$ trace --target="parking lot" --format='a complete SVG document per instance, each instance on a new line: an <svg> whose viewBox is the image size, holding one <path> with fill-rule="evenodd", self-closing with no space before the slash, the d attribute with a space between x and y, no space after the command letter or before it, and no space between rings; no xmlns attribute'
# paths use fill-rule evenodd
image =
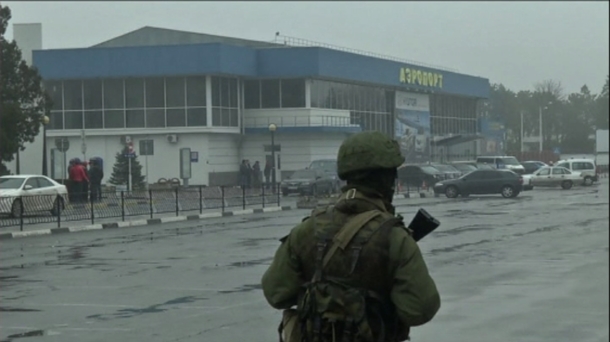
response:
<svg viewBox="0 0 610 342"><path fill-rule="evenodd" d="M1 240L0 281L0 341L20 341L19 337L28 337L27 341L204 341L217 342L244 340L255 342L276 340L280 313L267 306L260 289L260 279L283 236L307 214L307 209L135 228ZM413 329L412 340L420 342L447 341L481 342L496 341L609 341L608 183L606 179L602 184L568 190L546 189L524 192L514 199L505 199L498 195L454 199L436 198L396 200L397 210L409 219L422 206L442 222L440 228L419 243L441 294L442 306L436 318L426 326Z"/></svg>

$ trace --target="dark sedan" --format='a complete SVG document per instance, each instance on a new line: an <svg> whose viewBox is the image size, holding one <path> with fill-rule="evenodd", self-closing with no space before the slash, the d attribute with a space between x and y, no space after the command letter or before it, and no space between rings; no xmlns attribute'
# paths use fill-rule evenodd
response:
<svg viewBox="0 0 610 342"><path fill-rule="evenodd" d="M507 170L475 170L457 179L447 180L442 181L435 184L434 189L434 193L444 194L449 198L455 198L459 196L466 197L472 194L475 195L500 194L506 198L512 198L517 196L523 189L523 178L514 172Z"/></svg>
<svg viewBox="0 0 610 342"><path fill-rule="evenodd" d="M324 172L321 170L302 169L294 172L286 179L281 182L281 190L283 195L285 196L291 193L297 193L303 195L310 195L314 196L320 194L331 193L335 186L335 181Z"/></svg>
<svg viewBox="0 0 610 342"><path fill-rule="evenodd" d="M449 165L453 166L456 169L461 172L461 175L464 175L470 172L477 170L477 167L473 165L466 163L453 163Z"/></svg>
<svg viewBox="0 0 610 342"><path fill-rule="evenodd" d="M398 177L399 181L403 187L407 187L413 189L422 187L425 183L426 186L431 186L444 178L443 173L434 167L426 164L424 165L403 165L398 168Z"/></svg>

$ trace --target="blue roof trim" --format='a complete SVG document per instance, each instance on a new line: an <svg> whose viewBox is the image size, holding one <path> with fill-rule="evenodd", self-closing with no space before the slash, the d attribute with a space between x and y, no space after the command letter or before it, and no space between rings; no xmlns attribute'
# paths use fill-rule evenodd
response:
<svg viewBox="0 0 610 342"><path fill-rule="evenodd" d="M489 79L429 68L367 56L318 47L287 47L258 49L217 43L200 44L103 48L65 49L61 50L38 50L33 52L33 62L44 79L72 79L182 75L221 74L252 78L279 78L306 77L332 79L338 81L368 83L409 91L434 92L481 98L489 98ZM442 75L442 86L435 87L401 83L401 68L420 72Z"/></svg>
<svg viewBox="0 0 610 342"><path fill-rule="evenodd" d="M278 127L276 133L280 134L283 133L357 133L363 130L359 127L353 127L331 126L304 126L300 127L299 126L295 127ZM259 128L245 128L245 134L269 134L269 129L266 127L261 127Z"/></svg>

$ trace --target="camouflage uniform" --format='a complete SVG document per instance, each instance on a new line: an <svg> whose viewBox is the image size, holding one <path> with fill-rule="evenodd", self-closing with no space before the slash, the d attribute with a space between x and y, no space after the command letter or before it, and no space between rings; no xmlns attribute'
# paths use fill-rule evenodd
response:
<svg viewBox="0 0 610 342"><path fill-rule="evenodd" d="M386 170L395 178L396 168L404 162L397 143L378 132L363 132L347 138L340 148L338 156L338 172L340 178L349 181L335 205L315 210L284 237L271 265L262 278L262 286L265 297L272 307L284 310L284 317L280 326L280 340L285 339L290 342L315 341L400 341L408 339L410 327L424 324L432 319L440 308L440 297L435 284L430 276L418 246L403 223L400 215L396 216L391 201L392 194L385 190L385 196L371 186L364 185L371 170Z"/></svg>

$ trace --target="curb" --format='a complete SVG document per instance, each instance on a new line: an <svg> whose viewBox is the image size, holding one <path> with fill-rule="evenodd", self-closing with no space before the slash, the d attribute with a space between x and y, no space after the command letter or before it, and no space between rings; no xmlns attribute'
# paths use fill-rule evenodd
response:
<svg viewBox="0 0 610 342"><path fill-rule="evenodd" d="M279 206L274 207L250 209L220 212L182 216L156 218L103 223L84 226L72 227L65 227L25 231L21 231L0 233L0 240L29 237L35 236L50 235L88 231L134 227L187 221L195 221L213 218L218 218L230 216L236 216L263 213L291 210L292 206Z"/></svg>

